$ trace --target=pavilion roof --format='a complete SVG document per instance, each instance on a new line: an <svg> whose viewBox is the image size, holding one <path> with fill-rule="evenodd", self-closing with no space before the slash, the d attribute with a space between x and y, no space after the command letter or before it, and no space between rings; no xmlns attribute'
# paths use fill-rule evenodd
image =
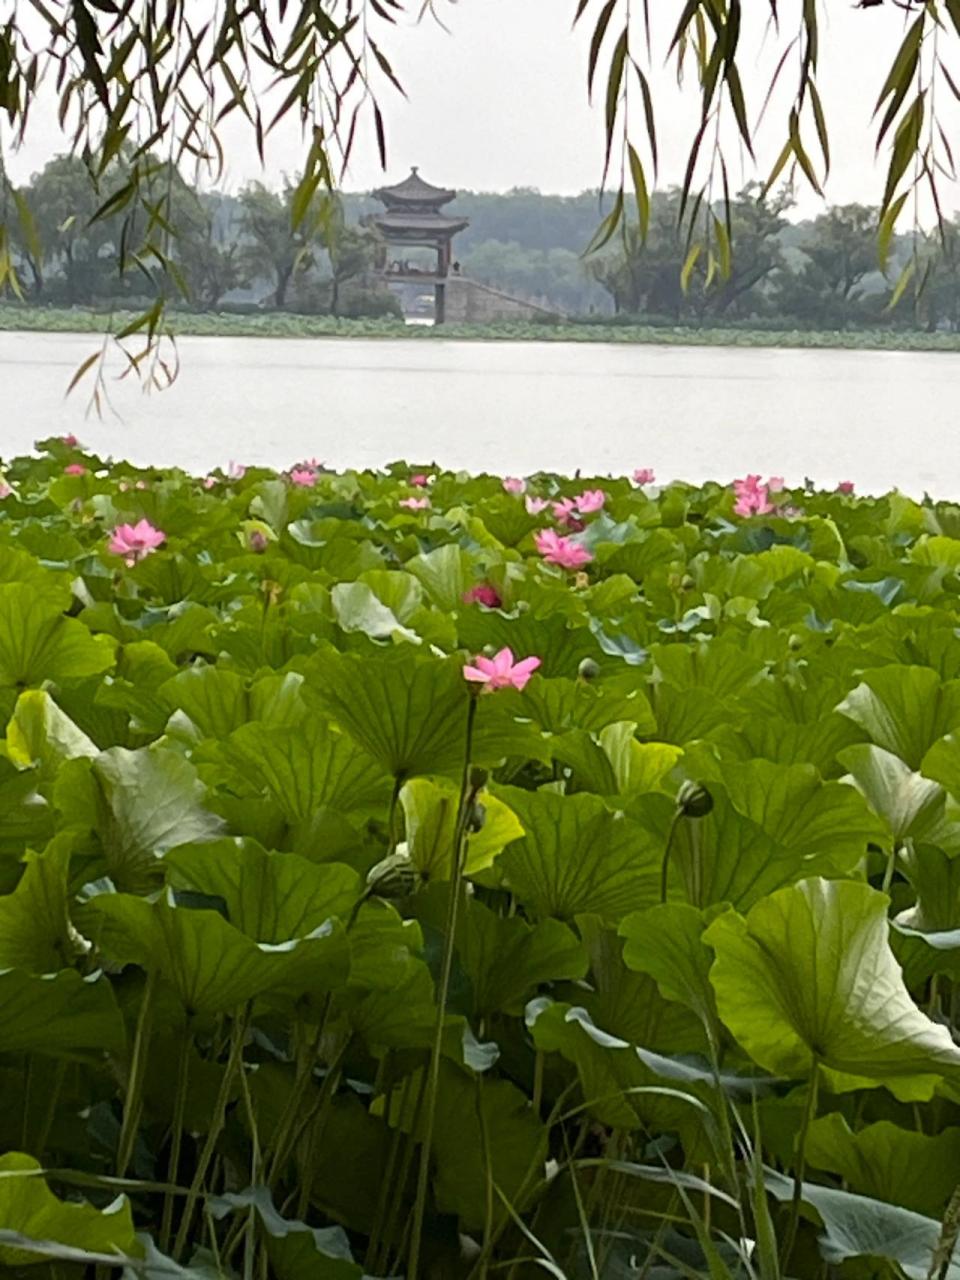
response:
<svg viewBox="0 0 960 1280"><path fill-rule="evenodd" d="M417 168L413 167L409 176L400 183L390 187L380 188L373 193L376 198L386 205L388 209L412 205L418 205L438 208L454 199L456 194L454 190L436 187L421 178Z"/></svg>
<svg viewBox="0 0 960 1280"><path fill-rule="evenodd" d="M446 217L440 213L390 210L382 214L373 214L373 223L389 238L392 234L401 233L408 237L420 234L430 237L444 237L451 236L464 229L469 225L469 220L465 218Z"/></svg>

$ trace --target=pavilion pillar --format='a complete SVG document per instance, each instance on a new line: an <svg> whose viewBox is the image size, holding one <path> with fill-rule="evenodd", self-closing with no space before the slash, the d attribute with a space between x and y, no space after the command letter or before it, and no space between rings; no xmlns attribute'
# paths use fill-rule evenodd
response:
<svg viewBox="0 0 960 1280"><path fill-rule="evenodd" d="M439 279L435 286L434 321L435 326L445 323L445 293L446 289L445 282Z"/></svg>

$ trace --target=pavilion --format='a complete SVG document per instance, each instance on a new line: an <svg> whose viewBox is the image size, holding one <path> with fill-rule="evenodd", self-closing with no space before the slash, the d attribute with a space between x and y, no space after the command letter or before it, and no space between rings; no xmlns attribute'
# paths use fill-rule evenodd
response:
<svg viewBox="0 0 960 1280"><path fill-rule="evenodd" d="M445 317L445 292L452 259L452 242L454 235L469 225L469 219L445 215L442 208L455 198L456 191L435 187L421 178L417 168L413 167L409 176L399 184L377 190L373 194L385 207L385 212L373 214L371 220L384 237L389 250L417 247L425 247L436 251L436 271L421 267L401 257L392 257L389 251L383 264L387 280L403 283L432 284L434 291L434 324L443 324Z"/></svg>

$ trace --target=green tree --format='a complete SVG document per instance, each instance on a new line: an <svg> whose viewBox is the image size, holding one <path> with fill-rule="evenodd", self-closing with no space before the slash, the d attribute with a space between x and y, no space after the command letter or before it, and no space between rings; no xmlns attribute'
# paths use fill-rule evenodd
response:
<svg viewBox="0 0 960 1280"><path fill-rule="evenodd" d="M96 260L111 242L111 230L104 221L92 221L101 201L91 183L89 171L85 163L76 155L62 154L50 160L41 171L33 176L23 195L33 217L42 252L40 262L33 253L27 257L37 294L44 291L46 278L54 273L62 279L65 299L72 304L87 298L94 278L102 274Z"/></svg>
<svg viewBox="0 0 960 1280"><path fill-rule="evenodd" d="M261 182L255 181L244 187L240 194L240 226L244 241L240 256L246 274L251 280L269 275L274 285L270 300L280 310L286 305L288 292L295 273L307 271L313 262L313 255L317 245L317 214L295 226L292 206L297 189L287 182L282 192L273 192Z"/></svg>
<svg viewBox="0 0 960 1280"><path fill-rule="evenodd" d="M842 328L855 321L862 312L863 281L879 268L874 232L878 221L878 209L860 204L832 207L809 224L799 245L803 258L800 270L780 273L774 303L784 314L795 316L801 323L826 328Z"/></svg>

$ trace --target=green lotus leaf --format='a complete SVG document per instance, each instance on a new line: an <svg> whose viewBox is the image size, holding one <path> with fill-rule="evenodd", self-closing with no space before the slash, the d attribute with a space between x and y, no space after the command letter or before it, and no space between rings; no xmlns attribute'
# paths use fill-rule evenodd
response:
<svg viewBox="0 0 960 1280"><path fill-rule="evenodd" d="M934 844L954 855L960 853L960 822L948 816L946 798L943 788L937 783L911 770L898 756L875 745L857 744L841 752L839 758L872 809L886 824L890 841L899 846L908 837L915 843Z"/></svg>
<svg viewBox="0 0 960 1280"><path fill-rule="evenodd" d="M0 897L0 969L17 969L36 974L54 973L69 966L88 950L88 946L71 924L68 903L68 880L73 838L68 831L54 838L42 853L27 852L22 876L14 891Z"/></svg>
<svg viewBox="0 0 960 1280"><path fill-rule="evenodd" d="M64 614L63 609L69 601L59 602L26 582L0 584L0 690L24 689L48 681L69 681L104 672L113 665L115 645L108 636L93 636L82 623Z"/></svg>
<svg viewBox="0 0 960 1280"><path fill-rule="evenodd" d="M573 931L557 920L547 919L532 926L519 917L501 917L477 901L469 901L459 922L457 939L460 961L472 987L472 1006L475 1016L483 1018L497 1011L519 1016L535 988L543 983L585 977L588 957Z"/></svg>
<svg viewBox="0 0 960 1280"><path fill-rule="evenodd" d="M303 679L294 673L262 679L250 684L240 673L213 665L195 665L179 673L160 687L159 694L171 707L184 713L203 737L225 738L249 721L257 721L275 728L294 727L303 719L305 710L298 691Z"/></svg>
<svg viewBox="0 0 960 1280"><path fill-rule="evenodd" d="M379 975L375 986L366 982L362 973L351 972L351 980L346 991L335 1001L334 1007L343 1009L355 1034L365 1041L370 1051L378 1056L390 1049L425 1049L432 1044L437 1016L433 980L426 964L408 952L398 954L392 953L389 974ZM351 935L351 957L355 940ZM367 965L374 957L368 953Z"/></svg>
<svg viewBox="0 0 960 1280"><path fill-rule="evenodd" d="M530 717L545 733L558 734L575 729L597 732L614 723L631 720L637 727L636 731L645 735L655 733L656 725L641 681L634 677L624 679L604 678L592 683L564 678L547 679L536 677L527 685L522 696L523 714Z"/></svg>
<svg viewBox="0 0 960 1280"><path fill-rule="evenodd" d="M166 897L155 903L127 894L102 894L90 901L88 912L95 924L95 943L115 965L135 964L166 979L173 986L187 1015L233 1012L246 1002L266 993L299 994L338 986L346 977L349 962L346 936L332 921L299 938L277 944L257 943L228 922L216 911L177 907Z"/></svg>
<svg viewBox="0 0 960 1280"><path fill-rule="evenodd" d="M597 1026L584 1008L540 998L529 1003L525 1018L536 1047L544 1053L558 1053L575 1067L587 1113L603 1124L627 1130L651 1127L659 1131L680 1132L688 1158L694 1159L700 1143L706 1109L698 1097L696 1085L705 1083L706 1072L694 1076L682 1070L663 1077L639 1053L637 1047ZM648 1059L670 1073L672 1063L648 1054ZM689 1101L675 1095L690 1092Z"/></svg>
<svg viewBox="0 0 960 1280"><path fill-rule="evenodd" d="M822 850L813 842L799 849L788 848L734 807L722 784L711 779L708 786L714 803L712 811L702 819L681 822L674 828L668 870L668 892L671 897L679 895L700 908L727 902L742 911L774 890L813 874L838 875L849 871L864 853L859 842L852 843L843 828L830 829L830 837L824 836ZM634 800L627 810L641 822L656 845L665 850L675 815L675 803L666 796L647 796ZM788 823L782 829L789 839L791 829ZM733 767L725 764L724 775Z"/></svg>
<svg viewBox="0 0 960 1280"><path fill-rule="evenodd" d="M57 787L57 806L82 822L87 817L98 832L108 872L117 888L136 892L156 885L163 874L159 861L167 850L179 844L215 839L222 831L222 820L204 807L205 792L191 763L173 751L153 747L132 751L117 747L99 755L86 776L78 772L69 779L61 769L62 786Z"/></svg>
<svg viewBox="0 0 960 1280"><path fill-rule="evenodd" d="M653 694L652 701L657 737L681 748L694 740L711 737L717 730L730 725L731 711L726 702L710 691L696 688L679 689L665 680L652 686Z"/></svg>
<svg viewBox="0 0 960 1280"><path fill-rule="evenodd" d="M459 776L463 763L469 694L459 660L430 661L402 652L369 658L328 650L316 653L311 665L318 681L314 687L326 709L346 732L395 779L434 773Z"/></svg>
<svg viewBox="0 0 960 1280"><path fill-rule="evenodd" d="M947 1030L926 1017L911 1000L889 942L886 896L862 883L814 878L780 890L754 905L745 917L729 911L714 920L702 937L717 955L711 973L720 1017L750 1056L771 1073L794 1077L809 1076L815 1062L828 1068L839 1087L850 1087L841 1077L888 1084L904 1097L927 1098L939 1076L959 1077L960 1053Z"/></svg>
<svg viewBox="0 0 960 1280"><path fill-rule="evenodd" d="M140 1258L144 1250L136 1238L130 1203L125 1196L121 1196L101 1210L86 1202L61 1200L51 1192L41 1175L41 1166L33 1157L17 1152L0 1153L0 1261L5 1267L16 1268L45 1262L47 1258L56 1256L56 1245L102 1255L124 1255L129 1258ZM15 1233L38 1245L51 1245L50 1251L36 1252L3 1242L3 1232Z"/></svg>
<svg viewBox="0 0 960 1280"><path fill-rule="evenodd" d="M835 1112L817 1118L809 1127L805 1154L808 1165L838 1175L851 1191L941 1219L956 1183L955 1172L960 1160L960 1129L948 1128L935 1135L912 1131L885 1120L870 1124L854 1133L841 1113Z"/></svg>
<svg viewBox="0 0 960 1280"><path fill-rule="evenodd" d="M835 1188L804 1182L801 1189L801 1201L813 1210L823 1227L819 1242L820 1254L827 1263L838 1265L852 1259L882 1260L881 1265L895 1264L909 1280L927 1280L934 1266L938 1280L960 1280L960 1260L954 1258L942 1269L935 1261L941 1230L940 1222L903 1208ZM789 1201L794 1193L793 1180L768 1169L763 1177L767 1188L780 1201Z"/></svg>
<svg viewBox="0 0 960 1280"><path fill-rule="evenodd" d="M55 974L33 975L13 969L0 973L0 1040L6 1053L35 1053L58 1057L93 1055L122 1050L125 1039L124 1027L110 983L100 973L83 978L75 969L65 969Z"/></svg>
<svg viewBox="0 0 960 1280"><path fill-rule="evenodd" d="M920 844L900 851L899 862L913 889L916 899L913 905L898 915L898 922L925 933L942 932L960 928L960 860L935 847Z"/></svg>
<svg viewBox="0 0 960 1280"><path fill-rule="evenodd" d="M832 874L841 874L853 866L865 853L868 843L882 841L884 826L870 811L865 801L855 788L835 781L823 782L812 765L780 765L760 759L741 763L714 763L709 773L704 767L703 780L708 782L713 778L722 783L734 808L758 826L781 847L805 863L808 874L823 871L828 859Z"/></svg>
<svg viewBox="0 0 960 1280"><path fill-rule="evenodd" d="M436 1113L433 1131L434 1191L439 1211L457 1215L464 1230L479 1228L488 1220L488 1190L490 1177L519 1212L525 1208L535 1184L530 1170L539 1170L546 1158L547 1130L533 1112L526 1094L508 1081L484 1079L443 1060L440 1070ZM419 1071L411 1089L400 1086L380 1109L395 1126L422 1136L424 1126L416 1105ZM502 1201L492 1207L495 1223L506 1215Z"/></svg>
<svg viewBox="0 0 960 1280"><path fill-rule="evenodd" d="M218 1219L232 1212L253 1210L263 1227L271 1268L279 1280L363 1280L363 1269L353 1261L348 1238L343 1229L337 1226L320 1228L311 1227L301 1221L286 1219L276 1209L268 1187L260 1185L238 1193L225 1193L208 1201L212 1212Z"/></svg>
<svg viewBox="0 0 960 1280"><path fill-rule="evenodd" d="M708 1045L701 1020L685 1006L663 996L652 976L627 966L624 960L624 945L616 930L605 926L600 917L579 915L576 924L589 956L589 980L593 990L578 992L578 997L596 1025L635 1045L642 1045L655 1052L677 1054L691 1053L706 1054Z"/></svg>
<svg viewBox="0 0 960 1280"><path fill-rule="evenodd" d="M20 771L8 760L0 756L0 891L12 889L19 875L17 860L22 857L28 847L41 848L53 837L55 828L54 813L50 807L39 802L36 787L37 780L33 771Z"/></svg>
<svg viewBox="0 0 960 1280"><path fill-rule="evenodd" d="M154 738L162 732L171 709L170 703L159 693L164 683L177 673L177 668L163 648L152 640L125 643L119 650L116 671L96 689L94 695L95 709L108 708L112 711L126 714L133 729ZM121 744L102 741L86 719L78 721L102 747Z"/></svg>
<svg viewBox="0 0 960 1280"><path fill-rule="evenodd" d="M8 758L20 768L37 767L40 781L49 781L55 776L61 763L66 759L81 757L92 758L99 754L99 748L59 707L46 690L26 690L18 697L13 715L7 727L6 745Z"/></svg>
<svg viewBox="0 0 960 1280"><path fill-rule="evenodd" d="M676 745L663 742L639 742L636 737L639 728L634 722L617 722L604 727L598 735L600 744L608 757L615 776L617 793L625 797L643 794L660 790L683 753Z"/></svg>
<svg viewBox="0 0 960 1280"><path fill-rule="evenodd" d="M619 934L626 939L623 953L625 962L630 968L649 975L656 981L661 994L667 999L682 1003L694 1012L715 1044L718 1038L716 998L709 980L713 954L701 939L707 923L702 912L687 904L667 903L657 905L645 911L632 913L620 923Z"/></svg>
<svg viewBox="0 0 960 1280"><path fill-rule="evenodd" d="M659 894L659 870L662 851L636 822L609 810L600 798L584 793L565 797L550 791L528 792L510 786L496 791L517 815L526 834L502 853L498 864L516 897L541 917L553 916L570 921L578 914L595 913L611 921L656 902Z"/></svg>
<svg viewBox="0 0 960 1280"><path fill-rule="evenodd" d="M360 575L358 581L371 589L379 600L404 624L410 623L422 610L424 594L422 584L416 576L407 571L409 566L405 565L403 570L391 569L369 570Z"/></svg>
<svg viewBox="0 0 960 1280"><path fill-rule="evenodd" d="M768 680L754 686L738 700L738 710L729 732L743 744L740 754L745 758L758 756L783 764L811 763L826 778L837 776L840 771L835 763L838 752L866 738L864 729L833 709L847 685L843 681L823 680L811 687L803 688L784 682ZM727 741L719 734L713 734L717 741Z"/></svg>
<svg viewBox="0 0 960 1280"><path fill-rule="evenodd" d="M425 880L446 880L452 876L453 852L460 794L455 784L442 779L415 778L404 784L399 796L404 813L408 855ZM470 875L489 867L506 846L523 835L523 828L515 815L503 801L482 791L477 800L483 811L483 823L478 832L468 831L464 870Z"/></svg>
<svg viewBox="0 0 960 1280"><path fill-rule="evenodd" d="M170 851L164 860L169 880L177 887L185 887L224 901L229 922L255 941L276 944L309 935L334 916L346 920L360 895L360 878L353 869L339 864L314 864L295 854L268 852L250 838L216 840L206 844L182 846Z"/></svg>
<svg viewBox="0 0 960 1280"><path fill-rule="evenodd" d="M327 807L346 813L386 805L390 794L390 781L375 758L348 736L323 719L312 717L302 726L295 728L268 727L254 722L243 726L232 734L223 751L225 758L256 786L266 788L288 821L293 824L307 823L320 808Z"/></svg>
<svg viewBox="0 0 960 1280"><path fill-rule="evenodd" d="M919 769L926 753L937 740L960 725L960 681L942 684L937 673L926 667L898 665L882 667L866 672L860 684L850 692L837 709L864 729L875 744L897 755L913 770Z"/></svg>
<svg viewBox="0 0 960 1280"><path fill-rule="evenodd" d="M548 745L551 757L572 772L567 787L567 793L583 790L599 795L615 796L618 789L617 778L609 758L594 735L583 729L575 729L549 736Z"/></svg>
<svg viewBox="0 0 960 1280"><path fill-rule="evenodd" d="M338 583L332 590L331 597L337 623L345 633L359 632L374 640L405 641L416 645L422 642L416 632L402 624L394 612L382 600L367 582L355 581Z"/></svg>
<svg viewBox="0 0 960 1280"><path fill-rule="evenodd" d="M709 691L721 699L739 696L761 677L764 665L750 654L734 639L693 642L689 645L657 645L651 651L656 679L664 681L679 690L695 688ZM753 595L751 591L734 591L733 595Z"/></svg>
<svg viewBox="0 0 960 1280"><path fill-rule="evenodd" d="M470 581L470 557L458 545L448 544L417 555L406 562L403 568L419 581L435 606L446 613L454 612L460 609Z"/></svg>

